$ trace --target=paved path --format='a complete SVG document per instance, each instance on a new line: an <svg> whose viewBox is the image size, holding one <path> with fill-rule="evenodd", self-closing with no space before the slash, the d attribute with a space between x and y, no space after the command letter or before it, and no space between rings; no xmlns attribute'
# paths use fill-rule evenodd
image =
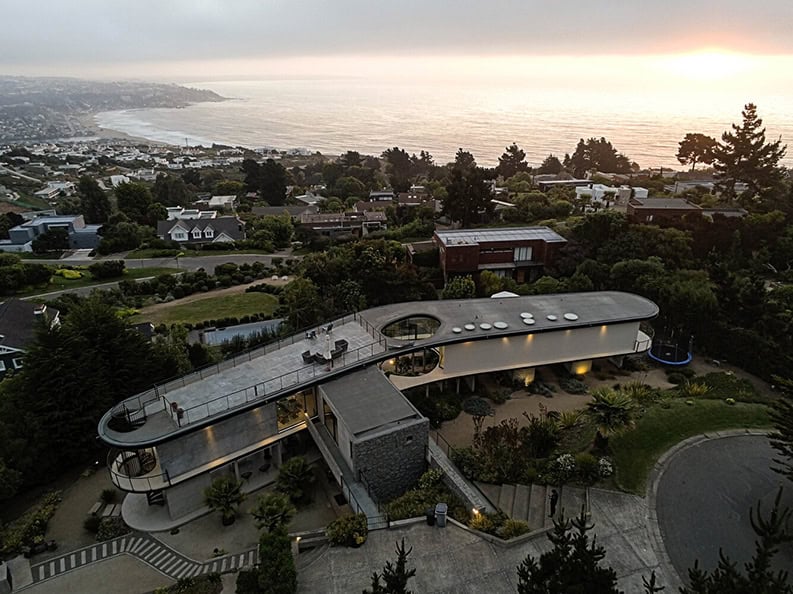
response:
<svg viewBox="0 0 793 594"><path fill-rule="evenodd" d="M780 486L785 487L782 505L793 505L793 490L785 479L770 468L775 453L765 435L728 433L724 435L701 436L690 440L666 459L662 473L655 485L655 501L656 513L665 550L680 576L684 576L697 559L704 569L713 569L719 562L719 546L740 567L754 555L756 535L751 526L750 513L760 501L762 511L768 515ZM782 546L773 563L778 570L793 567L793 545Z"/></svg>
<svg viewBox="0 0 793 594"><path fill-rule="evenodd" d="M119 555L131 555L169 577L175 579L216 572L221 572L253 566L257 561L257 552L255 548L239 553L227 555L202 562L188 558L149 534L131 533L131 534L64 554L41 563L31 565L32 580L34 584L63 574L87 565Z"/></svg>

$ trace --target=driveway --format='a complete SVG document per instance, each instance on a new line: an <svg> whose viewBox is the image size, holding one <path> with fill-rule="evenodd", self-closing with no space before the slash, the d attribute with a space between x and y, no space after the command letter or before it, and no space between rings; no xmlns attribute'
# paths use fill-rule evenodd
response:
<svg viewBox="0 0 793 594"><path fill-rule="evenodd" d="M675 568L682 579L687 580L687 571L698 559L700 567L711 569L717 566L719 559L719 546L734 561L741 566L753 556L756 536L751 526L750 512L761 501L766 518L780 486L784 486L783 503L793 507L793 484L771 470L769 466L775 453L765 436L747 435L727 437L705 441L684 449L670 459L659 483L656 501L656 511L665 548ZM776 569L793 567L793 546L789 545L781 549L775 560Z"/></svg>

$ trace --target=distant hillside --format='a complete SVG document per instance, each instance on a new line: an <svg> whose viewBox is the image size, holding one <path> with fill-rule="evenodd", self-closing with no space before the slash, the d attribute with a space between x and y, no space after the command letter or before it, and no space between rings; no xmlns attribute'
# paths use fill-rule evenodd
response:
<svg viewBox="0 0 793 594"><path fill-rule="evenodd" d="M80 116L97 112L132 108L183 107L192 103L224 101L223 97L209 90L194 89L173 84L160 84L141 82L101 82L67 78L39 78L0 76L0 143L61 138L86 135L92 133L79 120Z"/></svg>

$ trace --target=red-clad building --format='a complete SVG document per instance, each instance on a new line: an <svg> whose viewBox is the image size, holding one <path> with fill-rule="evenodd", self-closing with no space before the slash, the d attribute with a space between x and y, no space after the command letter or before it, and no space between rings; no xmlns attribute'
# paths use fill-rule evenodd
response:
<svg viewBox="0 0 793 594"><path fill-rule="evenodd" d="M488 270L500 276L512 278L518 283L531 282L542 276L545 267L552 262L559 249L567 243L566 239L547 227L533 227L444 230L435 232L433 239L439 249L439 257L445 280L453 276L469 274L475 277L483 270Z"/></svg>

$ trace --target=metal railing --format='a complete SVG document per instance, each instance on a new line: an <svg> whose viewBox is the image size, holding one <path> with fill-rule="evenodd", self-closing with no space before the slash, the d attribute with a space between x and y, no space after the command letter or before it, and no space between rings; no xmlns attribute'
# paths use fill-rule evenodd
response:
<svg viewBox="0 0 793 594"><path fill-rule="evenodd" d="M644 352L650 349L652 345L652 338L640 330L634 343L634 348L633 352L637 353ZM645 336L645 338L641 338L641 336Z"/></svg>
<svg viewBox="0 0 793 594"><path fill-rule="evenodd" d="M153 391L159 396L171 390L185 386L235 366L266 354L271 353L305 339L307 332L314 330L322 324L313 324L302 328L290 335L273 340L264 345L242 352L222 361L204 366L189 373L173 377L156 384L144 394ZM324 325L332 324L337 326L351 322L364 320L357 312L349 312ZM366 324L365 329L376 339L385 340L368 322L363 321L362 325Z"/></svg>
<svg viewBox="0 0 793 594"><path fill-rule="evenodd" d="M442 435L438 430L430 430L430 436L441 449L449 459L451 461L453 452L456 452L456 448L449 443Z"/></svg>
<svg viewBox="0 0 793 594"><path fill-rule="evenodd" d="M171 482L167 470L157 473L151 472L136 476L130 476L128 472L123 472L122 468L139 455L138 451L121 450L113 448L108 452L107 463L113 484L125 491L141 493L155 491L171 486ZM151 452L156 458L156 453L152 450L145 450Z"/></svg>
<svg viewBox="0 0 793 594"><path fill-rule="evenodd" d="M179 407L178 402L173 401L164 394L160 394L166 410L179 427L257 400L276 395L288 388L295 387L327 373L330 369L323 368L325 364L313 363L295 370L285 373L244 388L222 395L202 403L185 408ZM332 367L340 363L342 367L353 363L372 358L382 351L376 348L379 344L374 342L349 351L345 351L336 361L331 360L327 363Z"/></svg>

